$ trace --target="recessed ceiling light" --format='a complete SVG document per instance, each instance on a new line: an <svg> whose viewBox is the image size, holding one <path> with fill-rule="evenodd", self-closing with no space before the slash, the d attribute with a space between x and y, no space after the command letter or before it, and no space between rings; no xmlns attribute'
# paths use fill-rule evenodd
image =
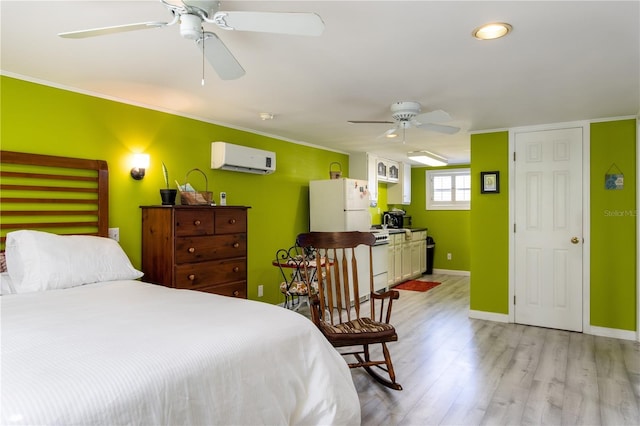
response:
<svg viewBox="0 0 640 426"><path fill-rule="evenodd" d="M475 29L472 33L474 37L480 40L491 40L503 37L512 31L512 26L507 23L489 23L481 26Z"/></svg>
<svg viewBox="0 0 640 426"><path fill-rule="evenodd" d="M275 119L274 118L274 114L272 113L266 112L263 112L259 113L259 116L262 121L271 120Z"/></svg>

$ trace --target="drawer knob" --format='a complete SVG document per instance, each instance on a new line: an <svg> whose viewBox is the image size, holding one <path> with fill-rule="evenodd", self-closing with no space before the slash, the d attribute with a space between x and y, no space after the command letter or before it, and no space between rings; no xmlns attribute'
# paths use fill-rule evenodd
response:
<svg viewBox="0 0 640 426"><path fill-rule="evenodd" d="M195 252L195 248L193 247L189 247L188 251L189 253L193 253Z"/></svg>
<svg viewBox="0 0 640 426"><path fill-rule="evenodd" d="M199 226L201 223L201 221L199 220L195 220L194 223L195 226Z"/></svg>
<svg viewBox="0 0 640 426"><path fill-rule="evenodd" d="M188 274L188 278L190 281L194 281L196 277L195 274L190 274L189 276Z"/></svg>
<svg viewBox="0 0 640 426"><path fill-rule="evenodd" d="M237 266L233 268L233 272L236 272L236 274L239 270L239 266L238 268Z"/></svg>
<svg viewBox="0 0 640 426"><path fill-rule="evenodd" d="M237 248L241 245L237 242L235 242L233 245L234 248Z"/></svg>
<svg viewBox="0 0 640 426"><path fill-rule="evenodd" d="M236 223L236 219L233 219L233 218L229 220L229 224L234 224Z"/></svg>
<svg viewBox="0 0 640 426"><path fill-rule="evenodd" d="M237 290L236 290L233 292L233 296L236 297L240 296L239 295L239 291Z"/></svg>

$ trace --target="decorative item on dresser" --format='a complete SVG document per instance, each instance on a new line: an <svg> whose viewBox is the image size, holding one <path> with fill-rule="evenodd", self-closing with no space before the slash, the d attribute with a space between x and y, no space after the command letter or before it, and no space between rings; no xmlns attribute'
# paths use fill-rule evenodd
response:
<svg viewBox="0 0 640 426"><path fill-rule="evenodd" d="M247 212L248 206L178 206L142 206L142 268L144 281L175 288L189 289L242 298L247 298Z"/></svg>

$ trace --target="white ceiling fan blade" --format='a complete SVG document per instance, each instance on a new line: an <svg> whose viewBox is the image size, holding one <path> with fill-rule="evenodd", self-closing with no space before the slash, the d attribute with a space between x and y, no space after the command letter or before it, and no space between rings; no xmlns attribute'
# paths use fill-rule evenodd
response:
<svg viewBox="0 0 640 426"><path fill-rule="evenodd" d="M448 134L454 134L461 130L457 127L444 125L431 123L426 123L422 124L420 123L416 123L415 126L416 127L427 130Z"/></svg>
<svg viewBox="0 0 640 426"><path fill-rule="evenodd" d="M92 37L124 32L163 27L171 24L172 23L160 22L145 22L143 23L139 23L114 26L67 32L59 33L58 36L65 38L71 38L75 39Z"/></svg>
<svg viewBox="0 0 640 426"><path fill-rule="evenodd" d="M395 122L391 121L387 121L367 120L348 120L348 123L357 124L392 124Z"/></svg>
<svg viewBox="0 0 640 426"><path fill-rule="evenodd" d="M203 18L208 22L214 23L224 29L231 30L261 32L283 34L298 35L317 36L321 35L324 29L324 24L320 16L314 13L299 13L259 12L233 11L223 12L221 11L214 14L213 18Z"/></svg>
<svg viewBox="0 0 640 426"><path fill-rule="evenodd" d="M447 122L452 120L451 116L446 112L442 110L437 110L428 112L417 115L414 118L415 121L422 123L438 123Z"/></svg>
<svg viewBox="0 0 640 426"><path fill-rule="evenodd" d="M246 73L240 64L222 41L218 38L216 34L209 32L203 32L203 38L196 41L199 48L202 52L204 41L204 55L221 79L226 80L233 80L241 77Z"/></svg>

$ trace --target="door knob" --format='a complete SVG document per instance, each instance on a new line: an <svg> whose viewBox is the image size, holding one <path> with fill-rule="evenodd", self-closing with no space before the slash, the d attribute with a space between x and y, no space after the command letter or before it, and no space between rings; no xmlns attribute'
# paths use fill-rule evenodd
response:
<svg viewBox="0 0 640 426"><path fill-rule="evenodd" d="M571 243L574 244L578 244L579 242L579 238L577 237L572 237L571 239Z"/></svg>

